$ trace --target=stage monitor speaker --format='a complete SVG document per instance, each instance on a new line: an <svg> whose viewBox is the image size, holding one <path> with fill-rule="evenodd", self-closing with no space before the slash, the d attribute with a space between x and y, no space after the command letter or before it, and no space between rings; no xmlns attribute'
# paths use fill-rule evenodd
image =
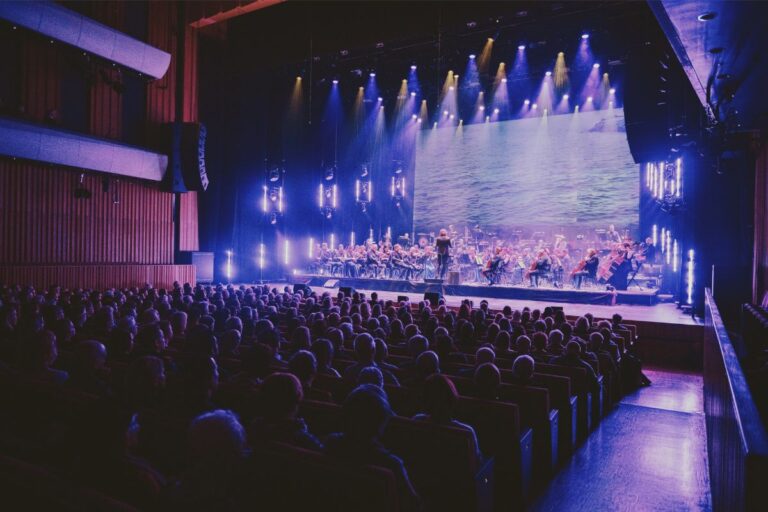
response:
<svg viewBox="0 0 768 512"><path fill-rule="evenodd" d="M293 285L293 293L300 293L305 296L309 295L311 292L311 290L309 286L305 284L301 283L296 283L294 284Z"/></svg>
<svg viewBox="0 0 768 512"><path fill-rule="evenodd" d="M442 285L444 281L442 280L444 279L436 278L425 278L425 283L429 284L433 284Z"/></svg>
<svg viewBox="0 0 768 512"><path fill-rule="evenodd" d="M397 300L400 303L410 302L409 297L407 296L402 295L398 295Z"/></svg>
<svg viewBox="0 0 768 512"><path fill-rule="evenodd" d="M339 291L346 297L352 297L352 295L356 293L356 291L353 287L349 287L344 286L340 287L339 286Z"/></svg>
<svg viewBox="0 0 768 512"><path fill-rule="evenodd" d="M432 307L438 307L440 299L442 299L442 293L438 292L426 292L424 295L424 300L428 301Z"/></svg>
<svg viewBox="0 0 768 512"><path fill-rule="evenodd" d="M212 283L214 279L214 254L211 252L191 252L191 264L195 266L197 283Z"/></svg>
<svg viewBox="0 0 768 512"><path fill-rule="evenodd" d="M627 140L635 163L657 162L667 160L670 147L669 121L671 102L674 98L671 89L673 72L669 56L652 45L643 45L632 50L627 57L626 75L624 81L624 111Z"/></svg>

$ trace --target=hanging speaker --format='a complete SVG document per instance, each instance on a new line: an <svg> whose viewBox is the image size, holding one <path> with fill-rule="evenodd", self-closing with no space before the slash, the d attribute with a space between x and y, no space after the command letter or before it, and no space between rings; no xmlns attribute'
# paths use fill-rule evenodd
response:
<svg viewBox="0 0 768 512"><path fill-rule="evenodd" d="M649 43L632 50L628 56L624 89L624 110L627 138L631 153L635 162L640 163L665 160L668 156L670 145L669 129L670 121L670 89L672 85L672 74L669 57Z"/></svg>
<svg viewBox="0 0 768 512"><path fill-rule="evenodd" d="M205 155L205 147L207 131L204 125L200 123L169 123L162 127L169 157L169 165L164 181L166 188L173 192L205 191L209 184Z"/></svg>

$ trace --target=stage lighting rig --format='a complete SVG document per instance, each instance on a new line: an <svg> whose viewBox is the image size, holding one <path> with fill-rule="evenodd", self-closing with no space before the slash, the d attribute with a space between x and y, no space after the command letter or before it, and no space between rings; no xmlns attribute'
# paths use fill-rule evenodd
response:
<svg viewBox="0 0 768 512"><path fill-rule="evenodd" d="M370 167L370 163L364 161L360 166L359 176L355 183L355 198L356 202L360 207L362 212L365 213L372 200L372 185Z"/></svg>
<svg viewBox="0 0 768 512"><path fill-rule="evenodd" d="M326 219L330 220L335 212L338 204L338 185L337 181L338 177L336 162L333 165L324 169L323 178L319 186L318 201L318 206L321 212Z"/></svg>
<svg viewBox="0 0 768 512"><path fill-rule="evenodd" d="M265 166L264 183L262 187L263 192L262 196L261 207L262 212L272 225L275 225L284 212L284 182L285 172L284 162L270 166L265 159Z"/></svg>
<svg viewBox="0 0 768 512"><path fill-rule="evenodd" d="M403 163L401 160L394 159L393 162L390 186L390 193L392 201L396 207L400 207L401 203L405 198L406 182Z"/></svg>
<svg viewBox="0 0 768 512"><path fill-rule="evenodd" d="M663 211L673 214L680 210L684 207L683 192L683 157L671 158L667 161L653 162L646 163L645 168L645 185L652 197Z"/></svg>

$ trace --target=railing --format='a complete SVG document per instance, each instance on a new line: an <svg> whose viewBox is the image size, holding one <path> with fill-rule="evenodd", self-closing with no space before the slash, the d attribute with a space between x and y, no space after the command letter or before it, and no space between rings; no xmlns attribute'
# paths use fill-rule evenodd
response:
<svg viewBox="0 0 768 512"><path fill-rule="evenodd" d="M706 417L707 443L713 506L714 510L765 510L768 505L768 436L759 415L733 345L730 340L710 290L706 289L705 300L704 368L704 406Z"/></svg>

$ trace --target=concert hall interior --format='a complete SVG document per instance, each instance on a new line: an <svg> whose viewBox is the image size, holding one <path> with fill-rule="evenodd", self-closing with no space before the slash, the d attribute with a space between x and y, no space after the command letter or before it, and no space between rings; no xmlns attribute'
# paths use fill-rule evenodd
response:
<svg viewBox="0 0 768 512"><path fill-rule="evenodd" d="M768 506L768 194L768 2L742 0L440 1L178 0L0 1L0 431L0 507L10 510L271 510L398 511L765 510Z"/></svg>

